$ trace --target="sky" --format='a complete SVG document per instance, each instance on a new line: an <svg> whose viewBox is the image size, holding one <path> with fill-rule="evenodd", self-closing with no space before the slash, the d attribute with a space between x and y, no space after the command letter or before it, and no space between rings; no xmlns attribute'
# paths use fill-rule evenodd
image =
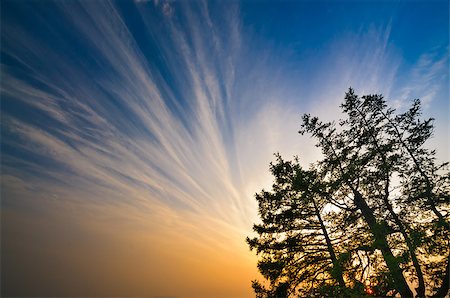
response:
<svg viewBox="0 0 450 298"><path fill-rule="evenodd" d="M302 114L310 113L329 121L340 118L339 105L350 86L359 94L382 93L390 106L404 111L416 97L422 100L424 117L435 117L435 133L428 146L436 148L439 161L450 161L449 38L449 1L441 1L145 1L21 1L3 0L1 7L1 296L124 297L244 298L252 296L251 280L260 278L256 266L257 258L245 243L245 236L252 236L252 224L259 221L254 193L272 184L268 169L276 151L286 158L298 155L305 166L321 156L312 139L298 134Z"/></svg>

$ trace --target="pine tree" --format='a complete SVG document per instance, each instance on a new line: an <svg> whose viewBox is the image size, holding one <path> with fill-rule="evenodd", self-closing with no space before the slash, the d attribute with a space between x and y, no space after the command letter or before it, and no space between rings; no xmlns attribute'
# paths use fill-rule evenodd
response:
<svg viewBox="0 0 450 298"><path fill-rule="evenodd" d="M345 117L337 123L333 122L322 123L316 116L304 115L300 133L309 134L317 141L317 145L322 151L324 157L308 170L302 169L296 160L288 163L278 156L277 163L271 165L271 171L276 179L271 192L264 191L257 195L262 223L254 227L259 236L246 241L262 256L258 266L261 272L269 281L268 288L254 281L254 289L263 297L315 295L321 297L361 295L365 291L367 295L385 296L399 294L403 297L419 297L432 294L437 297L446 295L449 288L449 220L450 174L446 168L448 164L436 164L435 151L426 148L425 143L432 136L433 119L421 120L420 100L415 100L411 108L404 113L396 114L394 109L389 109L382 95L357 96L350 88L341 107ZM320 272L316 276L310 272ZM417 286L411 290L410 284Z"/></svg>
<svg viewBox="0 0 450 298"><path fill-rule="evenodd" d="M260 284L255 281L253 287L261 296L263 292L266 297L285 297L290 293L308 297L321 296L325 290L334 297L342 294L345 287L342 271L323 217L323 209L326 202L322 196L323 190L318 174L314 169L308 170L302 169L297 160L293 161L285 161L277 154L277 162L269 167L275 180L271 191L263 191L255 195L259 205L259 213L263 223L254 225L254 230L259 236L247 240L251 248L256 250L263 258L258 262L258 267L263 276L270 282L270 288L266 289Z"/></svg>

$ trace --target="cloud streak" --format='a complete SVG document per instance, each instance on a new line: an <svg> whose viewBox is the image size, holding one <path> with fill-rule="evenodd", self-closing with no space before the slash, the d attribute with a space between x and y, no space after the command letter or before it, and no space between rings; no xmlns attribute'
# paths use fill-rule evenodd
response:
<svg viewBox="0 0 450 298"><path fill-rule="evenodd" d="M226 189L231 193L237 193L227 179L230 174L227 168L228 163L215 114L224 108L220 104L216 78L206 73L205 62L199 57L192 57L186 49L181 53L185 63L190 63L189 76L192 80L191 110L193 114L188 116L191 126L190 130L178 119L185 116L172 112L165 102L172 100L164 97L159 86L166 85L162 79L154 79L152 73L117 11L110 3L106 2L91 7L92 3L63 4L60 8L73 25L85 38L97 55L105 59L112 72L108 80L101 74L87 77L86 69L69 64L71 60L58 61L57 71L65 74L64 78L46 77L39 82L55 93L38 90L28 82L5 78L5 95L10 100L20 100L30 107L43 113L50 125L38 128L21 120L6 117L5 124L15 134L23 136L28 144L14 143L16 147L22 146L24 150L31 145L38 144L33 150L33 154L48 155L58 163L67 166L78 177L86 177L85 181L102 181L105 186L128 192L130 182L139 189L153 193L153 197L175 201L173 207L187 206L196 212L202 212L201 208L212 209L198 202L215 201L210 191L203 189L210 184L211 188ZM24 56L32 58L39 55L40 45L29 44L28 51ZM14 44L22 44L30 41L26 35L18 35ZM179 32L172 34L181 47L186 47ZM57 90L56 86L73 86L68 90ZM39 69L32 65L34 72L39 75ZM194 62L199 65L200 70L194 70ZM99 11L109 11L105 15ZM122 108L127 112L119 113ZM119 106L115 108L113 100Z"/></svg>

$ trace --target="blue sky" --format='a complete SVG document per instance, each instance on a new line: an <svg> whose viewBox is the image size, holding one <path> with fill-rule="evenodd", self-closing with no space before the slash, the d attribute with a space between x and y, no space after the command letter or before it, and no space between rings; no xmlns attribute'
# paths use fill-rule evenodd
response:
<svg viewBox="0 0 450 298"><path fill-rule="evenodd" d="M438 149L438 159L449 160L449 5L448 1L134 1L8 1L2 1L1 19L2 245L2 281L6 294L71 295L181 295L185 297L247 297L250 292L250 279L257 277L255 262L244 241L257 217L253 193L270 184L268 165L276 151L285 156L299 155L304 163L314 162L320 156L310 139L297 134L302 113L312 113L329 120L339 119L339 105L350 85L360 94L382 93L393 107L403 110L417 97L423 100L425 116L436 118L435 136L429 145ZM224 270L218 274L210 264L220 264ZM89 283L93 274L101 278L95 285ZM26 291L20 284L27 280ZM199 268L194 275L189 268Z"/></svg>

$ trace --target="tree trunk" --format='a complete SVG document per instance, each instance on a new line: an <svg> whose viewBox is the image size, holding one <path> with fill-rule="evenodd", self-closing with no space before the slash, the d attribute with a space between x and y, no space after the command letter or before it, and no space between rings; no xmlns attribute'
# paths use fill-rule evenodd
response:
<svg viewBox="0 0 450 298"><path fill-rule="evenodd" d="M385 176L385 194L383 197L383 201L394 220L404 238L407 245L410 256L417 274L418 282L418 286L416 289L417 294L416 298L421 298L425 297L425 284L423 274L415 252L415 248L408 235L405 226L398 216L394 211L392 206L388 198L389 196L389 184L390 179L389 170L391 167L386 158L386 153L381 150L380 146L375 134L371 131L366 129L367 133L370 133L375 147L377 152L382 160L383 164L383 168ZM357 110L361 116L361 118L364 122L366 127L370 127L369 123L366 121L364 113L358 109ZM429 182L427 179L427 186L429 186ZM438 211L434 208L436 212Z"/></svg>
<svg viewBox="0 0 450 298"><path fill-rule="evenodd" d="M374 237L376 248L380 249L387 266L388 266L394 284L393 287L400 293L401 297L414 297L414 296L406 281L404 277L397 261L391 250L387 241L387 233L384 228L380 228L372 211L362 196L358 191L354 190L354 202L361 212L371 231Z"/></svg>
<svg viewBox="0 0 450 298"><path fill-rule="evenodd" d="M415 253L415 248L408 235L402 222L398 216L394 211L389 201L384 197L384 202L388 210L399 228L400 232L403 236L407 245L410 256L418 278L418 286L416 289L417 294L415 298L421 298L425 297L425 286L423 274L420 266L419 262Z"/></svg>
<svg viewBox="0 0 450 298"><path fill-rule="evenodd" d="M441 298L446 297L447 294L449 290L450 278L450 253L447 258L447 262L446 271L444 276L443 283L439 289L436 293L436 294L431 297L436 298Z"/></svg>
<svg viewBox="0 0 450 298"><path fill-rule="evenodd" d="M401 134L396 124L392 122L392 121L384 112L380 110L380 111L384 118L388 121L395 132L396 136L397 136L400 143L407 152L411 158L416 168L419 173L424 179L426 184L427 190L427 199L426 203L428 204L431 210L438 218L440 222L445 228L448 231L450 231L450 225L436 207L435 203L432 198L433 194L432 187L428 176L421 167L420 163L417 159L414 154L408 146L403 139Z"/></svg>
<svg viewBox="0 0 450 298"><path fill-rule="evenodd" d="M333 278L335 278L338 282L340 287L343 289L345 288L345 283L343 278L341 265L338 261L333 247L327 231L323 221L321 217L320 212L318 208L314 199L312 199L316 215L319 221L327 246L328 251L333 264L333 273L334 271Z"/></svg>

